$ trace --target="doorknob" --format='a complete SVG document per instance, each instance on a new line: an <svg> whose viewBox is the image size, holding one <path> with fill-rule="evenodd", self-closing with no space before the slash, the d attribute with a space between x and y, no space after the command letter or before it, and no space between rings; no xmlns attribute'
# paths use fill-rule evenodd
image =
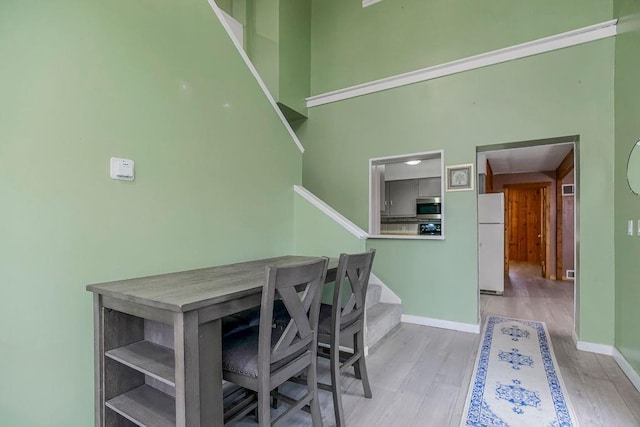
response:
<svg viewBox="0 0 640 427"><path fill-rule="evenodd" d="M541 238L541 234L537 234L539 235L536 237Z"/></svg>

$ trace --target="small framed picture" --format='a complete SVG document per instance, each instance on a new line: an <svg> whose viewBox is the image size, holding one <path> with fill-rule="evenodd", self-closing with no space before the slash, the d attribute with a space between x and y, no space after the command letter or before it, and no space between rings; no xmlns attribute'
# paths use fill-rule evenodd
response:
<svg viewBox="0 0 640 427"><path fill-rule="evenodd" d="M460 165L446 166L446 191L460 191L473 190L474 175L473 172L473 164L464 164Z"/></svg>

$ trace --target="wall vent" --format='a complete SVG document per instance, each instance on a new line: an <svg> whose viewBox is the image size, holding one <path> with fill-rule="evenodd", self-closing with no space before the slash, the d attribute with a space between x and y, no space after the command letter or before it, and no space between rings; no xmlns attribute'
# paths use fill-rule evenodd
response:
<svg viewBox="0 0 640 427"><path fill-rule="evenodd" d="M563 184L562 187L562 196L574 196L575 192L575 184Z"/></svg>
<svg viewBox="0 0 640 427"><path fill-rule="evenodd" d="M575 270L566 270L566 278L570 280L574 280L575 278Z"/></svg>

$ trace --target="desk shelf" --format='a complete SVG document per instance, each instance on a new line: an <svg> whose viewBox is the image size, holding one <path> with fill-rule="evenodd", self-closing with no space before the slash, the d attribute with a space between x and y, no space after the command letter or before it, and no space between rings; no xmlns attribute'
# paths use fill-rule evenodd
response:
<svg viewBox="0 0 640 427"><path fill-rule="evenodd" d="M105 355L110 358L158 380L170 386L175 387L175 365L174 352L172 349L158 345L149 341L143 340L138 342L107 351Z"/></svg>
<svg viewBox="0 0 640 427"><path fill-rule="evenodd" d="M175 427L176 423L175 406L175 400L174 398L147 385L143 385L128 392L119 395L105 402L106 406L131 421L140 426L167 427Z"/></svg>
<svg viewBox="0 0 640 427"><path fill-rule="evenodd" d="M104 421L95 422L100 426L124 425L155 426L163 427L176 425L176 404L173 395L175 388L175 354L173 349L161 345L145 337L145 318L107 308L102 308L103 322L97 323L102 325L103 351L99 346L98 351L102 352L102 375L104 387L104 407L109 408L104 413Z"/></svg>

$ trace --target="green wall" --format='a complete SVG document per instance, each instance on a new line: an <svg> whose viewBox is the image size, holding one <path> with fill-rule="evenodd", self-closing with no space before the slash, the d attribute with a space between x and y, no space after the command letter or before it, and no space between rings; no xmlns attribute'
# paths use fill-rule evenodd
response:
<svg viewBox="0 0 640 427"><path fill-rule="evenodd" d="M595 24L612 18L612 0L494 0L488 1L466 0L386 0L363 9L360 1L330 0L313 0L312 5L312 68L311 91L313 95L470 56Z"/></svg>
<svg viewBox="0 0 640 427"><path fill-rule="evenodd" d="M337 257L342 253L359 253L365 251L365 240L356 237L301 196L296 193L294 199L294 229L295 253L300 255Z"/></svg>
<svg viewBox="0 0 640 427"><path fill-rule="evenodd" d="M630 191L626 178L626 167L629 154L636 141L640 139L640 87L637 80L640 75L640 57L638 53L640 46L640 3L636 0L615 1L616 15L620 17L619 32L616 39L615 78L615 123L616 127L615 142L615 208L616 300L616 318L615 341L616 346L638 373L640 373L640 335L637 328L640 323L640 288L637 281L640 276L640 264L637 259L640 252L640 236L627 237L627 221L631 219L635 222L640 219L640 197Z"/></svg>
<svg viewBox="0 0 640 427"><path fill-rule="evenodd" d="M279 36L279 0L268 0L252 1L248 1L246 10L247 14L247 27L245 33L247 40L247 53L274 98L277 102L279 95L279 45L280 41Z"/></svg>
<svg viewBox="0 0 640 427"><path fill-rule="evenodd" d="M307 116L306 98L310 93L310 44L311 0L280 0L280 12L279 16L280 26L280 34L279 101L303 116Z"/></svg>
<svg viewBox="0 0 640 427"><path fill-rule="evenodd" d="M245 50L285 116L290 122L306 117L307 111L305 98L309 96L310 90L310 26L311 0L218 0L217 4L229 14L245 26Z"/></svg>
<svg viewBox="0 0 640 427"><path fill-rule="evenodd" d="M595 233L580 233L580 340L613 345L614 335L614 245L613 223L614 137L613 82L614 39L607 39L588 44L309 109L309 120L297 130L306 149L303 159L303 182L306 187L361 227L366 228L368 223L368 158L443 149L446 165L475 162L476 146L576 135L580 136L580 230L599 230ZM467 323L478 323L476 197L475 192L446 193L446 241L369 240L366 246L376 248L376 275L403 299L404 313ZM313 61L324 52L318 45L331 37L349 39L362 28L374 28L375 20L363 12L346 28L322 25L331 17L339 15L341 11L326 11L335 2L313 2L312 55ZM386 4L395 5L408 18L402 25L388 21L386 34L405 31L402 27L430 26L422 23L421 6L408 2L383 2L370 9ZM345 82L342 77L331 77L331 69L312 61L312 79L330 79L330 86L322 89L336 89ZM586 1L584 14L589 14L590 20L570 21L569 28L608 19L607 10L588 12L597 5ZM364 55L375 56L380 63L390 62L397 57L383 50L361 48ZM475 28L480 25L473 16L462 15L456 27ZM462 50L457 38L445 43L439 38L444 50ZM350 67L337 52L327 63L340 62L346 76ZM451 21L443 22L439 27L446 35ZM556 31L563 29L542 23L538 27ZM503 45L524 41L518 38L508 38ZM401 62L407 72L416 65ZM366 76L366 64L357 71ZM345 13L350 16L350 6L344 5ZM417 53L407 49L406 58ZM487 23L485 14L477 20ZM357 36L350 44L358 46Z"/></svg>
<svg viewBox="0 0 640 427"><path fill-rule="evenodd" d="M85 427L93 424L93 350L92 297L85 289L86 284L291 253L294 249L292 185L301 181L301 155L205 0L147 2L66 0L54 2L0 1L0 299L3 305L0 314L0 424L7 426L46 426ZM109 157L114 155L136 160L136 181L126 183L109 179Z"/></svg>

